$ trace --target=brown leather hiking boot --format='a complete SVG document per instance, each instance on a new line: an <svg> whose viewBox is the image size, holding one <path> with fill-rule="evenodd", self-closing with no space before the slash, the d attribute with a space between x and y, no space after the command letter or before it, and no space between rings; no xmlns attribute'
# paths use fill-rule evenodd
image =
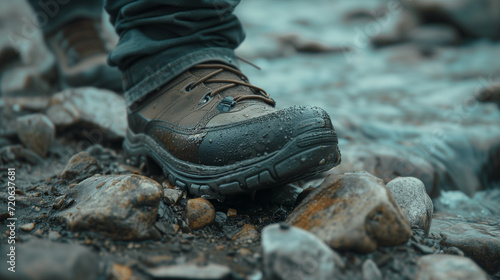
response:
<svg viewBox="0 0 500 280"><path fill-rule="evenodd" d="M86 19L83 18L72 21L46 39L50 48L54 53L57 59L57 67L61 88L88 86L110 89L116 91L122 91L121 72L116 68L112 67L107 64L108 51L106 45L102 28L102 24L100 20Z"/></svg>
<svg viewBox="0 0 500 280"><path fill-rule="evenodd" d="M137 164L142 160L149 164L156 162L171 182L195 195L211 198L219 198L226 195L273 187L307 177L332 168L340 163L340 155L337 145L337 137L329 117L322 109L315 107L297 106L279 110L274 108L275 103L265 91L249 83L247 77L237 70L229 66L217 64L202 64L192 68L179 76L148 97L146 101L129 110L129 127L124 144L125 153Z"/></svg>

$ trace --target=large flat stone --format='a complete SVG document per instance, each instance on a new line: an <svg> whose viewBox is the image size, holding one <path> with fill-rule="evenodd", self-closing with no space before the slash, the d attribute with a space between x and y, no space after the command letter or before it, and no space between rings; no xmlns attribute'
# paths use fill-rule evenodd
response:
<svg viewBox="0 0 500 280"><path fill-rule="evenodd" d="M162 196L162 188L157 182L145 177L137 175L109 175L107 176L95 176L87 179L68 190L67 197L76 200L72 207L66 209L58 214L66 223L70 231L89 231L96 232L113 239L122 240L144 239L150 237L150 229L157 217L159 203Z"/></svg>

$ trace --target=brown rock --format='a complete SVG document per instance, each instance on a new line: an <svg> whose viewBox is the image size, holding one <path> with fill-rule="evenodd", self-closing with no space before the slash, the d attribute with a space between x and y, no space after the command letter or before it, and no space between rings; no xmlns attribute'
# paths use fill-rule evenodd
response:
<svg viewBox="0 0 500 280"><path fill-rule="evenodd" d="M238 243L251 243L259 241L260 235L255 226L249 224L245 224L241 230L232 237L232 241L233 240Z"/></svg>
<svg viewBox="0 0 500 280"><path fill-rule="evenodd" d="M497 225L490 225L465 221L449 216L439 216L432 221L431 233L443 237L440 243L441 246L448 247L456 247L463 251L466 256L472 259L490 274L494 274L500 271L500 227Z"/></svg>
<svg viewBox="0 0 500 280"><path fill-rule="evenodd" d="M484 280L488 279L486 273L470 259L465 257L449 255L428 255L420 258L418 262L419 270L415 278L417 280L438 280L445 279L468 280L472 279L479 280Z"/></svg>
<svg viewBox="0 0 500 280"><path fill-rule="evenodd" d="M88 178L89 177L100 172L101 168L97 160L90 155L86 152L81 152L71 157L68 163L63 171L59 174L58 178L69 180L77 178L80 179Z"/></svg>
<svg viewBox="0 0 500 280"><path fill-rule="evenodd" d="M20 117L17 120L17 132L18 136L23 144L28 148L36 153L42 157L46 156L55 137L55 126L47 116L42 114L34 114Z"/></svg>
<svg viewBox="0 0 500 280"><path fill-rule="evenodd" d="M189 227L193 230L200 229L214 222L215 220L215 210L212 204L207 200L203 198L192 199L188 200L186 207L186 216Z"/></svg>
<svg viewBox="0 0 500 280"><path fill-rule="evenodd" d="M72 206L56 215L64 220L71 231L89 231L96 232L116 240L128 240L149 238L151 234L151 227L157 218L159 203L161 199L161 186L155 181L139 175L110 175L106 176L95 176L87 179L70 189L67 196L75 200Z"/></svg>
<svg viewBox="0 0 500 280"><path fill-rule="evenodd" d="M229 208L227 212L227 217L230 218L236 218L237 214L237 210L232 208Z"/></svg>
<svg viewBox="0 0 500 280"><path fill-rule="evenodd" d="M389 190L385 186L381 180L366 172L353 172L329 176L321 186L304 199L301 203L288 217L286 221L296 226L305 229L313 233L334 249L347 250L353 250L361 252L373 252L378 245L389 246L405 243L411 235L410 226Z"/></svg>
<svg viewBox="0 0 500 280"><path fill-rule="evenodd" d="M35 227L35 223L30 223L22 225L21 224L20 229L26 232L32 231Z"/></svg>

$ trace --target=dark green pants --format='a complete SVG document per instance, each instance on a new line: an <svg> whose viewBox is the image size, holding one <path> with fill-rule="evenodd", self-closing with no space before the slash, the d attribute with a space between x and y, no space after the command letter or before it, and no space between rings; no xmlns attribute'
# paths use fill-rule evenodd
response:
<svg viewBox="0 0 500 280"><path fill-rule="evenodd" d="M104 6L110 17L111 22L120 38L118 45L109 55L109 63L121 69L124 79L125 97L128 105L141 100L149 93L166 83L173 78L196 64L212 61L238 66L233 50L245 39L241 24L232 12L240 0L107 0ZM44 13L50 16L47 24L41 26L45 33L53 32L71 20L80 17L101 17L104 0L29 0L36 13Z"/></svg>

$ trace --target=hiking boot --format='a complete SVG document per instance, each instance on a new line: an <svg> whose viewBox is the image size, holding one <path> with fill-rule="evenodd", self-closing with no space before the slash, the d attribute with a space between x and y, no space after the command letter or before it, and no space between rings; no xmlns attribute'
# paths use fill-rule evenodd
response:
<svg viewBox="0 0 500 280"><path fill-rule="evenodd" d="M247 77L237 70L229 66L217 64L200 64L183 73L155 92L144 101L130 108L128 116L129 126L124 144L125 154L136 164L146 163L150 166L157 164L171 183L195 195L210 198L219 198L229 195L278 186L328 170L340 163L337 137L329 117L322 109L316 107L296 106L279 110L274 108L275 103L265 91L249 83Z"/></svg>
<svg viewBox="0 0 500 280"><path fill-rule="evenodd" d="M46 39L50 48L56 56L60 85L62 89L73 87L90 86L121 92L122 88L121 73L117 68L112 67L107 64L108 51L106 47L105 37L101 20L87 19L82 18L72 21Z"/></svg>

